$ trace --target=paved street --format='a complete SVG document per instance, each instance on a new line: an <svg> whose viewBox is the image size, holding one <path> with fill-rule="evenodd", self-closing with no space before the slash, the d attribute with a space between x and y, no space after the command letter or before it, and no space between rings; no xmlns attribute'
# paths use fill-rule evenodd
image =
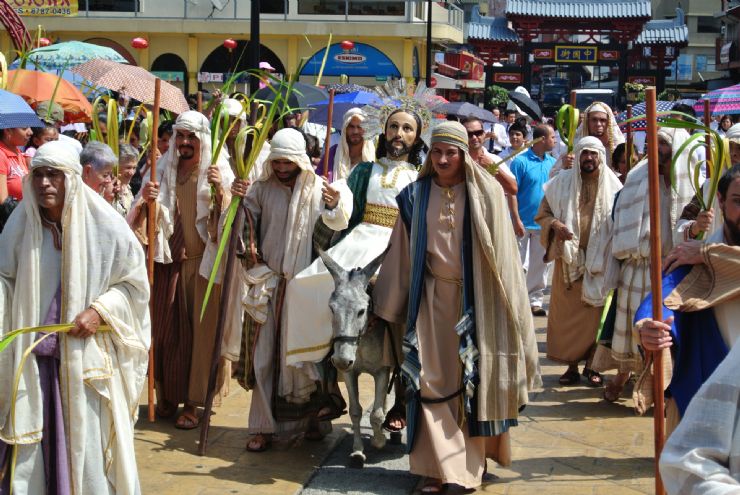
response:
<svg viewBox="0 0 740 495"><path fill-rule="evenodd" d="M233 381L230 393L213 417L208 455L202 458L197 455L198 430L187 432L176 430L171 422L163 421L153 424L147 423L144 407L137 427L136 448L143 491L147 494L294 494L315 495L329 493L405 494L413 492L419 480L407 473L408 463L403 446L388 445L383 452L373 451L367 442L368 463L362 471L343 467L352 442L345 432L350 427L347 415L335 425L334 432L321 442L305 442L300 439L281 441L267 453L255 454L246 452L244 448L247 437L245 427L249 396ZM601 399L601 389L592 389L582 386L561 388L556 381L564 368L544 359L542 354L544 390L536 394L512 434L514 464L508 469L501 469L489 461L489 472L494 474L477 492L490 494L605 495L652 493L652 418L633 416L631 400L623 399L619 404L608 404ZM536 318L540 350L544 352L545 318ZM370 405L371 381L365 380L362 385L363 404Z"/></svg>

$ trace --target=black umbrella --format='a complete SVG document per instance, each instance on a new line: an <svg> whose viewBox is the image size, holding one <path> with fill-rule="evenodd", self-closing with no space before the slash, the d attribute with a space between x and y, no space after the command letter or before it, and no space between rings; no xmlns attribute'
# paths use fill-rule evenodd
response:
<svg viewBox="0 0 740 495"><path fill-rule="evenodd" d="M467 102L453 102L449 103L446 103L438 107L435 111L443 112L449 115L454 115L461 118L470 117L476 117L482 121L491 122L495 122L496 120L492 112Z"/></svg>
<svg viewBox="0 0 740 495"><path fill-rule="evenodd" d="M535 120L542 120L542 112L538 104L528 96L522 93L515 91L509 91L508 94L509 100L518 106L521 111Z"/></svg>
<svg viewBox="0 0 740 495"><path fill-rule="evenodd" d="M310 110L313 104L329 99L328 93L321 88L303 83L297 82L293 84L292 91L288 98L288 105L293 109ZM284 99L288 89L288 83L284 82L277 86L268 86L257 91L255 99L272 103L279 92Z"/></svg>

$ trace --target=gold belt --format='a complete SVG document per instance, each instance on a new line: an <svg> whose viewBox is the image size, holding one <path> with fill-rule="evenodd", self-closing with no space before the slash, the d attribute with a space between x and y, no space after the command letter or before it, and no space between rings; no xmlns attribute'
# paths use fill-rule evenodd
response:
<svg viewBox="0 0 740 495"><path fill-rule="evenodd" d="M363 215L362 222L387 227L392 228L395 224L399 211L398 209L390 206L367 203Z"/></svg>

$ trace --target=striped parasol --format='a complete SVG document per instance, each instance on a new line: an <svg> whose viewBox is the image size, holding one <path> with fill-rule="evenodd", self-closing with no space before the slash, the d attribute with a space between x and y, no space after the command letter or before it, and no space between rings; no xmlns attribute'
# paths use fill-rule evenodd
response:
<svg viewBox="0 0 740 495"><path fill-rule="evenodd" d="M94 84L125 95L146 104L151 104L154 100L154 86L155 76L141 67L121 64L113 61L97 59L89 61L70 70L82 76ZM190 109L182 92L176 87L162 80L161 85L161 108L180 114Z"/></svg>
<svg viewBox="0 0 740 495"><path fill-rule="evenodd" d="M710 104L710 111L713 116L720 115L733 115L740 114L740 84L711 91L706 94L694 105L694 109L698 117L703 116L704 112L704 100L709 100Z"/></svg>
<svg viewBox="0 0 740 495"><path fill-rule="evenodd" d="M673 101L656 101L656 112L664 112L669 111L679 102ZM638 117L644 117L646 113L646 106L645 101L632 106L632 114L633 118ZM623 122L627 120L627 111L622 111L617 116L617 121L622 132L627 132L627 124ZM647 127L646 119L643 119L632 121L632 131L645 131ZM661 121L660 117L657 121Z"/></svg>

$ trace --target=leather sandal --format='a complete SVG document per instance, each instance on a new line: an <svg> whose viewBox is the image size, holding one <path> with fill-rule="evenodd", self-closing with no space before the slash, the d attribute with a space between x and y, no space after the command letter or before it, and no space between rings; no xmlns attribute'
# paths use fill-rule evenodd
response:
<svg viewBox="0 0 740 495"><path fill-rule="evenodd" d="M605 385L603 397L606 401L611 403L615 402L619 399L624 388L624 385L618 385L612 381L608 381Z"/></svg>
<svg viewBox="0 0 740 495"><path fill-rule="evenodd" d="M382 425L383 429L390 432L398 432L406 427L406 409L404 405L398 402L396 402L388 412ZM399 421L402 425L401 427L395 427L390 424L395 421Z"/></svg>
<svg viewBox="0 0 740 495"><path fill-rule="evenodd" d="M574 370L568 369L558 380L561 385L574 385L580 382L580 376L578 372Z"/></svg>
<svg viewBox="0 0 740 495"><path fill-rule="evenodd" d="M603 386L603 380L600 374L592 369L584 368L582 375L586 378L586 382L587 386L596 388Z"/></svg>

